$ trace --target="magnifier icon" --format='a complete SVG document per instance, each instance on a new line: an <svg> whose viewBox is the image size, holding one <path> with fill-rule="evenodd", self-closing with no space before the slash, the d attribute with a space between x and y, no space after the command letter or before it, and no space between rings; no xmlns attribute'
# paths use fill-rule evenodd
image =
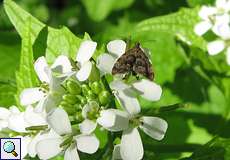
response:
<svg viewBox="0 0 230 160"><path fill-rule="evenodd" d="M3 148L5 152L10 153L14 156L17 157L18 155L15 150L15 146L13 142L11 141L7 141L3 144Z"/></svg>

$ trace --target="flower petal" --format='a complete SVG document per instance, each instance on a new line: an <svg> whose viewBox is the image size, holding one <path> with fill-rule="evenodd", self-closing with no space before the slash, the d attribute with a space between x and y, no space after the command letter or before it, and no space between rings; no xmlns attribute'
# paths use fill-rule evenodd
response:
<svg viewBox="0 0 230 160"><path fill-rule="evenodd" d="M56 134L52 129L50 132L42 134L40 133L35 136L30 142L28 145L28 153L30 157L35 157L37 153L36 148L37 143L41 141L41 140L50 139L56 138L60 138L60 136Z"/></svg>
<svg viewBox="0 0 230 160"><path fill-rule="evenodd" d="M68 57L63 55L58 56L57 58L51 67L53 71L61 74L68 73L72 72L72 66L70 62Z"/></svg>
<svg viewBox="0 0 230 160"><path fill-rule="evenodd" d="M211 22L207 21L203 21L199 23L194 27L194 31L197 35L201 36L206 33L210 28L211 30L212 25Z"/></svg>
<svg viewBox="0 0 230 160"><path fill-rule="evenodd" d="M216 7L219 8L223 8L221 9L225 8L226 4L227 4L226 0L216 0Z"/></svg>
<svg viewBox="0 0 230 160"><path fill-rule="evenodd" d="M51 72L47 71L50 69L48 69L49 67L46 60L44 56L40 57L35 61L34 66L35 72L37 73L38 77L42 83L43 82L49 83L50 81L50 77L49 73Z"/></svg>
<svg viewBox="0 0 230 160"><path fill-rule="evenodd" d="M87 41L82 42L79 48L78 52L76 56L76 61L80 62L80 64L82 64L90 60L90 59L93 55L96 49L97 43L89 40L85 40Z"/></svg>
<svg viewBox="0 0 230 160"><path fill-rule="evenodd" d="M129 86L121 81L119 80L114 80L116 81L112 81L109 85L112 90L118 91L122 90L121 91L126 89L130 87Z"/></svg>
<svg viewBox="0 0 230 160"><path fill-rule="evenodd" d="M108 54L104 54L100 55L97 59L97 66L102 73L102 74L106 74L106 73L110 74L112 73L112 69L115 63L116 63L116 59L110 55Z"/></svg>
<svg viewBox="0 0 230 160"><path fill-rule="evenodd" d="M48 96L40 101L39 102L36 106L34 110L36 113L41 113L45 111L48 113L52 110L56 108L57 108L58 105L56 104L55 99L57 102L58 98L57 96L55 97L51 96L53 95L48 95Z"/></svg>
<svg viewBox="0 0 230 160"><path fill-rule="evenodd" d="M112 160L121 160L122 159L120 151L120 145L115 145L113 151L113 155Z"/></svg>
<svg viewBox="0 0 230 160"><path fill-rule="evenodd" d="M151 81L146 79L143 79L134 83L133 84L134 88L138 90L138 91L142 93L140 95L144 98L151 101L158 101L160 98L162 93L162 89L161 89L160 85L157 84Z"/></svg>
<svg viewBox="0 0 230 160"><path fill-rule="evenodd" d="M96 101L90 101L89 103L85 104L83 108L82 109L82 114L83 118L87 119L88 117L88 113L92 111L99 110L100 107Z"/></svg>
<svg viewBox="0 0 230 160"><path fill-rule="evenodd" d="M24 159L24 156L25 158L28 153L28 144L30 143L31 139L31 137L25 136L26 137L18 136L14 138L21 138L21 158Z"/></svg>
<svg viewBox="0 0 230 160"><path fill-rule="evenodd" d="M51 139L47 139L39 141L36 146L36 151L38 155L39 158L42 159L49 159L56 156L57 155L62 151L62 148L60 148L60 144L62 143L62 138L53 138Z"/></svg>
<svg viewBox="0 0 230 160"><path fill-rule="evenodd" d="M79 124L79 128L81 133L86 134L90 134L96 129L97 125L95 122L91 120L86 119L81 123Z"/></svg>
<svg viewBox="0 0 230 160"><path fill-rule="evenodd" d="M216 55L224 50L225 46L225 45L224 41L220 40L218 40L208 43L207 47L208 51L209 54L212 55Z"/></svg>
<svg viewBox="0 0 230 160"><path fill-rule="evenodd" d="M140 127L146 134L153 138L157 140L161 140L163 139L165 134L168 127L168 125L166 121L160 118L156 117L151 117L145 116L141 118L143 123Z"/></svg>
<svg viewBox="0 0 230 160"><path fill-rule="evenodd" d="M8 128L12 130L20 133L21 132L26 132L25 127L26 129L27 123L25 121L24 117L24 113L19 113L21 114L13 114L9 117L8 124Z"/></svg>
<svg viewBox="0 0 230 160"><path fill-rule="evenodd" d="M6 120L0 120L0 131L3 129L8 127L8 121Z"/></svg>
<svg viewBox="0 0 230 160"><path fill-rule="evenodd" d="M45 102L47 98L43 98L43 99L39 101L37 105L35 107L34 111L37 113L42 113L44 111L45 107Z"/></svg>
<svg viewBox="0 0 230 160"><path fill-rule="evenodd" d="M120 151L122 159L129 160L139 160L143 158L144 152L141 138L137 129L138 128L131 128L126 130L124 130L122 135L120 147Z"/></svg>
<svg viewBox="0 0 230 160"><path fill-rule="evenodd" d="M28 89L24 89L20 95L20 101L21 105L26 106L32 104L33 104L39 101L45 97L45 95L42 91L41 92L39 88L26 88Z"/></svg>
<svg viewBox="0 0 230 160"><path fill-rule="evenodd" d="M135 115L139 113L140 113L141 109L140 105L136 97L132 96L133 95L128 95L123 91L117 91L119 92L115 93L115 97L117 98L119 102L126 111L131 115Z"/></svg>
<svg viewBox="0 0 230 160"><path fill-rule="evenodd" d="M215 34L219 36L223 39L229 39L230 37L230 28L228 23L219 23L221 24L218 23L214 25L212 29Z"/></svg>
<svg viewBox="0 0 230 160"><path fill-rule="evenodd" d="M30 142L28 145L28 153L30 157L35 157L37 153L36 150L36 146L38 142L42 140L40 137L40 134L37 134Z"/></svg>
<svg viewBox="0 0 230 160"><path fill-rule="evenodd" d="M0 107L0 120L4 120L8 118L9 117L11 112L7 109L2 107Z"/></svg>
<svg viewBox="0 0 230 160"><path fill-rule="evenodd" d="M127 113L119 110L113 109L106 109L108 110L103 110L100 112L100 116L97 120L98 124L99 124L110 131L119 131L127 129L129 124L129 117Z"/></svg>
<svg viewBox="0 0 230 160"><path fill-rule="evenodd" d="M80 149L80 151L85 153L92 154L96 152L98 150L99 146L99 140L95 137L97 136L91 135L81 135L76 137L75 136L76 143L77 141L77 147L79 151Z"/></svg>
<svg viewBox="0 0 230 160"><path fill-rule="evenodd" d="M34 126L45 125L47 124L45 119L46 118L42 116L44 115L35 112L33 107L32 106L28 106L26 109L25 113L24 114L24 118L26 122L27 122L29 126Z"/></svg>
<svg viewBox="0 0 230 160"><path fill-rule="evenodd" d="M92 63L89 61L83 64L83 65L77 73L76 76L79 81L84 81L88 79L91 73L92 67Z"/></svg>
<svg viewBox="0 0 230 160"><path fill-rule="evenodd" d="M207 20L208 21L209 20L209 16L211 16L217 13L217 8L213 7L203 6L202 7L199 12L199 18L200 16L203 20Z"/></svg>
<svg viewBox="0 0 230 160"><path fill-rule="evenodd" d="M126 48L126 43L122 40L112 40L114 41L110 41L107 45L107 50L110 51L108 52L113 54L117 57L115 58L119 58L123 53L124 55Z"/></svg>
<svg viewBox="0 0 230 160"><path fill-rule="evenodd" d="M68 147L66 151L65 150L64 160L80 160L77 150L76 146L73 144L69 147Z"/></svg>
<svg viewBox="0 0 230 160"><path fill-rule="evenodd" d="M19 114L20 112L20 110L15 106L11 106L9 109L9 111L13 114Z"/></svg>
<svg viewBox="0 0 230 160"><path fill-rule="evenodd" d="M58 108L56 109L50 113L49 114L47 117L47 121L53 130L60 135L64 135L72 132L71 125L69 120L68 115L62 108Z"/></svg>

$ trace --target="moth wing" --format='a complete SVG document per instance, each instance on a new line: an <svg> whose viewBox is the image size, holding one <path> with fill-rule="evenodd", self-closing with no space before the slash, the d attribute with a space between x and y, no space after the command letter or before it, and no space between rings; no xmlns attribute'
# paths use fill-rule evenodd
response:
<svg viewBox="0 0 230 160"><path fill-rule="evenodd" d="M139 58L140 59L142 63L142 65L138 65L138 63L135 63L133 67L133 71L146 77L151 80L155 79L154 78L154 74L152 70L152 66L149 60L149 59L142 49L140 48L141 47L137 48L135 55L136 53L136 60L137 62Z"/></svg>
<svg viewBox="0 0 230 160"><path fill-rule="evenodd" d="M127 51L117 60L112 69L112 73L113 75L116 74L122 74L132 71L132 63L136 62L135 61L135 57L130 53L132 53L131 49ZM134 59L132 61L134 62L130 62L130 59Z"/></svg>

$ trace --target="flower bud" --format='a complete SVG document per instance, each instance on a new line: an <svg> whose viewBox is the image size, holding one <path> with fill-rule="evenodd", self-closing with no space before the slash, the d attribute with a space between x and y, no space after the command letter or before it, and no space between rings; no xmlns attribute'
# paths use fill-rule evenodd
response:
<svg viewBox="0 0 230 160"><path fill-rule="evenodd" d="M74 104L74 109L75 107L77 111L81 111L82 109L82 108L81 104Z"/></svg>
<svg viewBox="0 0 230 160"><path fill-rule="evenodd" d="M90 90L89 86L85 84L83 84L82 87L82 92L84 96L87 96L88 94L89 89Z"/></svg>
<svg viewBox="0 0 230 160"><path fill-rule="evenodd" d="M81 93L81 88L80 84L76 83L78 82L71 81L67 81L67 85L66 83L67 87L67 90L72 94L76 94L76 95Z"/></svg>
<svg viewBox="0 0 230 160"><path fill-rule="evenodd" d="M82 115L82 113L83 112L80 111L76 112L75 117L76 122L79 123L83 121L84 119Z"/></svg>
<svg viewBox="0 0 230 160"><path fill-rule="evenodd" d="M100 92L99 97L99 101L101 105L105 105L109 103L110 101L110 99L111 97L109 92L104 90L105 91Z"/></svg>
<svg viewBox="0 0 230 160"><path fill-rule="evenodd" d="M76 104L74 103L80 102L76 96L75 95L67 94L63 96L63 100L71 104Z"/></svg>
<svg viewBox="0 0 230 160"><path fill-rule="evenodd" d="M94 91L90 90L87 92L87 97L94 99L96 98L96 95L92 92Z"/></svg>
<svg viewBox="0 0 230 160"><path fill-rule="evenodd" d="M82 105L86 104L87 102L86 98L82 96L78 95L75 97L77 97Z"/></svg>
<svg viewBox="0 0 230 160"><path fill-rule="evenodd" d="M70 108L72 105L65 101L62 101L60 104L61 107L66 108Z"/></svg>
<svg viewBox="0 0 230 160"><path fill-rule="evenodd" d="M90 87L92 88L90 89L94 92L92 93L99 94L103 89L103 87L101 83L99 82L93 82Z"/></svg>
<svg viewBox="0 0 230 160"><path fill-rule="evenodd" d="M61 105L64 110L70 115L72 115L76 112L76 108L72 105L65 106Z"/></svg>
<svg viewBox="0 0 230 160"><path fill-rule="evenodd" d="M99 99L95 98L86 97L87 103L94 101L99 101L97 100Z"/></svg>

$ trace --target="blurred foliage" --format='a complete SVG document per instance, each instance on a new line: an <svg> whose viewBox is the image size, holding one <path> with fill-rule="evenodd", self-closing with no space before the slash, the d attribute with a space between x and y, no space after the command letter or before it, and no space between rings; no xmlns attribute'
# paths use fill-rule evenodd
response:
<svg viewBox="0 0 230 160"><path fill-rule="evenodd" d="M18 97L17 93L24 88L36 84L36 78L32 66L34 59L45 54L50 64L58 54L64 54L74 57L77 49L82 39L89 39L89 35L94 40L98 42L99 47L98 54L105 52L104 45L110 40L120 38L124 39L131 38L132 42L141 42L142 46L149 49L154 71L156 76L156 80L163 88L163 94L161 100L156 103L150 103L140 98L143 108L149 110L176 103L187 103L186 107L182 107L176 111L168 112L157 114L167 120L169 127L168 131L164 140L160 142L155 141L144 134L141 134L143 138L145 150L145 159L168 160L183 158L185 159L220 160L229 158L229 140L230 136L229 111L230 84L229 75L230 67L225 64L223 54L212 57L207 56L205 44L206 40L197 36L193 33L193 27L198 21L197 13L201 4L213 4L215 0L141 0L143 1L133 0L118 1L112 0L36 0L16 0L17 5L9 0L5 6L5 13L2 3L0 7L0 56L1 60L0 65L0 105L7 107L16 103ZM81 154L84 158L93 159L87 155ZM14 25L21 38L15 32L13 25ZM101 154L99 150L96 156Z"/></svg>

